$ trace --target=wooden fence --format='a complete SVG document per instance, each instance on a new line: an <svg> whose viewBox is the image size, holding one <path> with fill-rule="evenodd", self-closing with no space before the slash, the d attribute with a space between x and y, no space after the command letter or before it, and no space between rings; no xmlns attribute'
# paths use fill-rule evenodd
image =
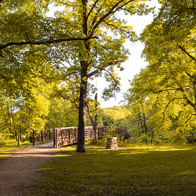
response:
<svg viewBox="0 0 196 196"><path fill-rule="evenodd" d="M60 147L78 143L77 142L78 132L78 128L76 127L67 127L65 128L57 128L51 129L37 130L33 131L33 145L49 142L53 142L54 147ZM108 133L108 126L98 126L97 129L97 137L98 139L103 138L106 133ZM85 128L85 140L88 141L86 140L94 139L94 131L92 126L89 126ZM130 137L129 136L128 132L126 129L116 128L116 133L121 135L126 138Z"/></svg>
<svg viewBox="0 0 196 196"><path fill-rule="evenodd" d="M43 130L34 130L33 133L33 146L35 146L37 144L45 143L50 142L54 140L54 130L56 129L45 129Z"/></svg>

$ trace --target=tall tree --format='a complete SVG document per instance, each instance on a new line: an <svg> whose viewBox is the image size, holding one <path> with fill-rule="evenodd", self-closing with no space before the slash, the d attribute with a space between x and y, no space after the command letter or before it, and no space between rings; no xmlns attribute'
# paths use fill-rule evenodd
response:
<svg viewBox="0 0 196 196"><path fill-rule="evenodd" d="M78 136L77 152L85 152L84 143L84 133L86 117L86 101L88 80L96 76L100 76L104 70L107 81L113 80L109 87L107 95L112 97L114 89L118 89L119 82L117 76L114 72L115 65L122 70L121 63L127 59L128 51L123 45L125 39L135 40L135 35L131 26L127 26L125 20L119 17L119 14L142 14L149 11L147 8L145 11L144 0L115 0L111 1L99 0L83 0L79 1L75 0L67 0L63 2L58 0L48 0L20 1L11 0L7 1L2 1L0 13L1 18L0 29L1 39L0 43L1 55L1 65L5 64L5 60L10 52L12 58L15 57L15 61L21 64L25 52L34 51L39 51L38 54L45 58L47 67L51 65L55 68L54 73L61 72L61 80L66 81L72 75L76 76L77 80L80 79L79 86L80 91L79 102L79 121L78 125L79 129ZM47 17L48 5L52 3L57 6L64 6L64 10L56 13L55 17L51 18ZM18 27L15 30L13 24ZM73 40L75 42L66 42ZM30 43L31 47L28 46Z"/></svg>
<svg viewBox="0 0 196 196"><path fill-rule="evenodd" d="M81 1L66 1L65 4L70 11L70 15L78 26L77 31L81 31L85 37L89 37L96 36L100 39L89 40L78 42L80 46L77 53L77 62L74 63L81 68L79 68L80 82L79 115L79 127L77 148L77 152L85 152L84 143L85 140L84 135L86 116L86 100L88 81L90 78L101 74L102 70L106 72L106 77L110 77L114 81L114 86L117 86L119 82L116 78L116 74L114 72L114 66L116 65L120 68L122 62L126 60L128 52L123 46L125 39L128 38L134 41L134 33L131 27L125 25L125 20L119 18L117 14L124 11L127 14L143 13L144 4L140 1L128 0L104 1L100 0L92 1L83 0ZM111 96L112 92L108 93L108 95Z"/></svg>

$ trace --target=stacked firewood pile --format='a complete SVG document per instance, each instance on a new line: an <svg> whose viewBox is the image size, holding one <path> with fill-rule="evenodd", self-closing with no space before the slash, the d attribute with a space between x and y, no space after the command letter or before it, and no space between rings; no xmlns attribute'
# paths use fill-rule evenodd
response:
<svg viewBox="0 0 196 196"><path fill-rule="evenodd" d="M109 137L107 138L106 149L118 149L117 141L117 137Z"/></svg>

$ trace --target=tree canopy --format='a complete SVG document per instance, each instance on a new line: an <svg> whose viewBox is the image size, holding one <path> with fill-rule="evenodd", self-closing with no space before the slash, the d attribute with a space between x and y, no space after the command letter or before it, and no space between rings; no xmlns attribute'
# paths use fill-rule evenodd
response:
<svg viewBox="0 0 196 196"><path fill-rule="evenodd" d="M56 0L38 0L28 1L2 0L0 8L0 49L1 89L6 96L12 96L16 101L26 99L31 100L35 94L33 90L40 85L40 80L47 89L53 81L57 86L64 82L67 85L65 93L61 93L64 99L70 99L79 109L78 121L79 127L77 152L84 152L84 130L86 118L86 108L88 87L88 80L91 78L105 75L107 81L111 81L111 83L104 93L105 97L109 97L113 96L114 90L119 91L119 79L115 71L115 67L122 70L121 63L125 61L129 52L124 46L125 39L129 39L132 41L136 41L136 36L131 26L126 25L126 20L118 15L124 15L144 14L150 11L144 4L145 0L118 0L112 1L98 0L90 1L85 0L77 1L67 0L63 2ZM56 7L61 6L61 11L56 11L54 18L47 16L50 4ZM40 91L36 92L41 96L46 96ZM48 101L50 95L46 95ZM75 96L70 96L73 92ZM43 118L41 113L39 118Z"/></svg>
<svg viewBox="0 0 196 196"><path fill-rule="evenodd" d="M195 128L196 100L196 87L195 68L196 64L195 41L195 31L196 33L195 23L196 9L194 1L182 1L165 0L159 1L162 5L160 11L151 24L147 26L141 36L141 39L145 45L143 55L149 63L147 67L140 72L140 74L135 77L131 85L128 97L129 102L135 105L142 104L147 112L145 112L147 116L148 122L151 128L156 131L165 130L171 130L176 131L176 134L180 134L185 130L193 131Z"/></svg>

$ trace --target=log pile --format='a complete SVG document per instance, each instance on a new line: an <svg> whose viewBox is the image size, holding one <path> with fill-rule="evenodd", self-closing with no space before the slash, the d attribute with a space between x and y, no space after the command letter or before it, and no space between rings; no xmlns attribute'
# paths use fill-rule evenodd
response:
<svg viewBox="0 0 196 196"><path fill-rule="evenodd" d="M107 138L106 149L118 149L117 141L117 137L109 137Z"/></svg>

